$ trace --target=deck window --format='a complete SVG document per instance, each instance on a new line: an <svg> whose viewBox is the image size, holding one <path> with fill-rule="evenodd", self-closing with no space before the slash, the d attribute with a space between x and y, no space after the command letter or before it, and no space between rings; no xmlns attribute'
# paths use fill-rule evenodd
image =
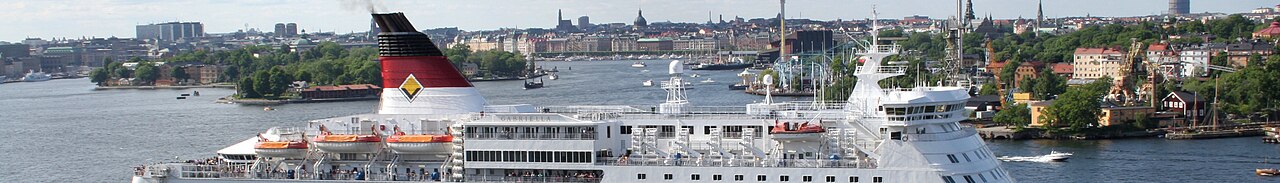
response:
<svg viewBox="0 0 1280 183"><path fill-rule="evenodd" d="M826 176L826 182L834 182L836 181L836 177L834 176Z"/></svg>
<svg viewBox="0 0 1280 183"><path fill-rule="evenodd" d="M780 181L787 182L785 181L789 181L789 176L785 175L781 175L780 177Z"/></svg>
<svg viewBox="0 0 1280 183"><path fill-rule="evenodd" d="M767 176L765 175L758 175L757 178L758 181L767 181Z"/></svg>
<svg viewBox="0 0 1280 183"><path fill-rule="evenodd" d="M974 179L969 175L964 175L966 176L963 176L966 181L966 183L975 183Z"/></svg>
<svg viewBox="0 0 1280 183"><path fill-rule="evenodd" d="M802 176L802 181L805 182L812 182L812 176Z"/></svg>
<svg viewBox="0 0 1280 183"><path fill-rule="evenodd" d="M883 177L873 177L873 182L876 183L882 183L883 181Z"/></svg>
<svg viewBox="0 0 1280 183"><path fill-rule="evenodd" d="M855 176L850 176L849 178L849 182L859 182L859 177Z"/></svg>
<svg viewBox="0 0 1280 183"><path fill-rule="evenodd" d="M667 180L672 180L674 178L672 174L664 174L664 179Z"/></svg>
<svg viewBox="0 0 1280 183"><path fill-rule="evenodd" d="M692 174L691 176L691 180L700 180L700 174Z"/></svg>
<svg viewBox="0 0 1280 183"><path fill-rule="evenodd" d="M950 176L943 176L944 183L956 183L954 179Z"/></svg>
<svg viewBox="0 0 1280 183"><path fill-rule="evenodd" d="M738 174L739 175L734 175L734 180L737 181L743 181L744 179L744 175Z"/></svg>
<svg viewBox="0 0 1280 183"><path fill-rule="evenodd" d="M717 174L715 175L713 175L712 179L717 181L722 180L722 176Z"/></svg>
<svg viewBox="0 0 1280 183"><path fill-rule="evenodd" d="M646 174L637 174L637 179L642 180L646 179Z"/></svg>

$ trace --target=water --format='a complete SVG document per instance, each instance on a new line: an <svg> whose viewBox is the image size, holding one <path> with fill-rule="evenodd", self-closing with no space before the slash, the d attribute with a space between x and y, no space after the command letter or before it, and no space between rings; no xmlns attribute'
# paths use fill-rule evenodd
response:
<svg viewBox="0 0 1280 183"><path fill-rule="evenodd" d="M374 112L375 101L298 104L276 106L274 111L263 111L262 107L218 104L212 100L234 92L226 89L197 89L203 96L176 101L178 95L193 90L118 90L96 91L86 78L29 83L0 84L0 138L9 141L0 144L0 182L124 182L129 180L132 166L155 162L206 158L213 156L215 151L275 126L297 127L310 119ZM1260 139L1255 137L1209 140L1173 141L1154 139L1080 141L990 141L991 148L1000 156L1036 156L1055 150L1076 153L1068 163L1006 162L1002 164L1021 182L1277 182L1280 178L1260 177L1251 174L1255 168L1280 166L1261 163L1271 158L1280 163L1280 146L1260 143ZM570 105L575 104L610 105L655 105L665 100L665 93L657 87L642 87L640 83L647 79L666 80L666 61L648 61L648 68L630 68L631 61L605 61L601 62L559 62L542 64L545 68L557 67L561 71L559 80L547 80L545 89L521 90L521 81L480 82L475 84L492 104ZM689 79L696 87L687 94L695 105L744 105L764 98L729 90L726 85L737 82L739 70L725 71L690 71L705 77ZM779 97L774 100L810 100L806 98ZM716 84L699 83L706 77L712 77Z"/></svg>

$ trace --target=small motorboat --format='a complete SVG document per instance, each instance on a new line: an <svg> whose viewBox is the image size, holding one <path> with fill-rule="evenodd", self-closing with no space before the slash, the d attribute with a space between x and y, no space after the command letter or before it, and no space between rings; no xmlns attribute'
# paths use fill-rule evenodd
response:
<svg viewBox="0 0 1280 183"><path fill-rule="evenodd" d="M639 61L634 63L630 66L636 68L641 68L646 67L646 64L643 62L639 62Z"/></svg>
<svg viewBox="0 0 1280 183"><path fill-rule="evenodd" d="M548 75L549 79L553 80L557 80L559 78L558 75L559 74L557 74L554 72Z"/></svg>
<svg viewBox="0 0 1280 183"><path fill-rule="evenodd" d="M185 99L188 97L180 96L175 98L179 100Z"/></svg>
<svg viewBox="0 0 1280 183"><path fill-rule="evenodd" d="M717 82L711 79L712 78L707 78L707 79L699 82L704 83L714 83Z"/></svg>
<svg viewBox="0 0 1280 183"><path fill-rule="evenodd" d="M1272 168L1270 169L1256 169L1255 172L1257 175L1262 176L1273 176L1280 175L1280 169L1276 169Z"/></svg>
<svg viewBox="0 0 1280 183"><path fill-rule="evenodd" d="M642 83L643 85L643 86L647 87L651 87L655 84L654 83L652 79L648 80L647 80Z"/></svg>
<svg viewBox="0 0 1280 183"><path fill-rule="evenodd" d="M1039 162L1064 162L1068 159L1074 154L1066 152L1051 151L1051 153L1044 155L1039 156L1019 157L1004 156L996 158L1005 161L1009 161L1011 162L1016 161Z"/></svg>
<svg viewBox="0 0 1280 183"><path fill-rule="evenodd" d="M544 85L543 81L539 79L540 80L535 81L531 80L525 81L524 86L523 84L523 89L527 90L529 89L533 89L542 88Z"/></svg>
<svg viewBox="0 0 1280 183"><path fill-rule="evenodd" d="M274 109L269 106L266 107L265 106L263 110L266 111L273 111Z"/></svg>
<svg viewBox="0 0 1280 183"><path fill-rule="evenodd" d="M694 73L689 76L691 77L695 77L693 78L701 77L701 75Z"/></svg>

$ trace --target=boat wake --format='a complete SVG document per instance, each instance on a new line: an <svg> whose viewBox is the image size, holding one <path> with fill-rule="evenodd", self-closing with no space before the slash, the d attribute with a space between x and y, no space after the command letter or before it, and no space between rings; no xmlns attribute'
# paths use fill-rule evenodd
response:
<svg viewBox="0 0 1280 183"><path fill-rule="evenodd" d="M1039 162L1043 163L1054 162L1065 162L1073 153L1058 152L1054 151L1049 154L1038 156L1002 156L997 159L1008 162Z"/></svg>

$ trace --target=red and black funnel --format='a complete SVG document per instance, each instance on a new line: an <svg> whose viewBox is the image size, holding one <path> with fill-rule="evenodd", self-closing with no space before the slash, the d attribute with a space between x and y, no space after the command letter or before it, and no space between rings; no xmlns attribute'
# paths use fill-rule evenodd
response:
<svg viewBox="0 0 1280 183"><path fill-rule="evenodd" d="M390 88L397 88L403 84L411 74L423 88L460 87L473 87L462 74L454 67L440 49L432 42L428 36L416 30L402 13L388 13L386 14L372 14L374 20L381 31L378 35L379 57L382 68L383 87Z"/></svg>

